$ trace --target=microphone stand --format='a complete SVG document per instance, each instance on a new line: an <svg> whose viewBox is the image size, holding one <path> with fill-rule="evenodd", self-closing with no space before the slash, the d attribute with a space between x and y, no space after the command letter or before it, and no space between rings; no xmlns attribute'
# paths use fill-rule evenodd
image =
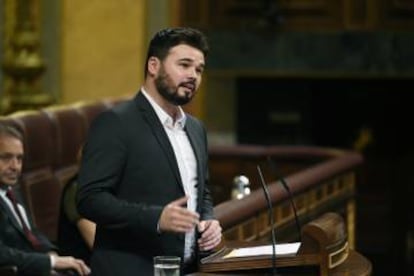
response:
<svg viewBox="0 0 414 276"><path fill-rule="evenodd" d="M272 275L277 275L276 260L276 243L274 227L274 220L272 203L267 186L262 173L261 169L259 165L257 165L257 169L260 177L260 182L261 182L265 197L268 205L269 217L269 222L271 229L272 249Z"/></svg>
<svg viewBox="0 0 414 276"><path fill-rule="evenodd" d="M293 196L287 183L284 177L280 176L277 172L275 163L273 159L269 156L267 159L274 174L279 180L282 185L287 192L290 203L293 209L295 221L296 226L299 238L299 242L303 241L302 240L301 229L298 217L297 212L296 206L293 200Z"/></svg>

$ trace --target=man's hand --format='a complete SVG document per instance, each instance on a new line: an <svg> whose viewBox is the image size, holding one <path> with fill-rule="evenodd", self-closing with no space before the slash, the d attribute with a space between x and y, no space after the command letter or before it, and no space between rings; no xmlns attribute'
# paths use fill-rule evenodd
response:
<svg viewBox="0 0 414 276"><path fill-rule="evenodd" d="M81 260L70 256L54 256L55 260L55 263L53 269L55 270L59 270L72 269L74 270L81 276L89 275L91 271L89 267Z"/></svg>
<svg viewBox="0 0 414 276"><path fill-rule="evenodd" d="M170 231L180 233L184 233L192 231L199 221L199 216L197 213L190 211L182 205L186 205L188 197L185 196L183 197L171 202L165 206L161 214L159 221L159 231Z"/></svg>
<svg viewBox="0 0 414 276"><path fill-rule="evenodd" d="M221 241L222 233L222 229L218 221L219 220L204 220L206 221L201 221L198 226L198 229L201 234L201 236L198 240L198 244L201 251L207 251L212 249L218 245Z"/></svg>

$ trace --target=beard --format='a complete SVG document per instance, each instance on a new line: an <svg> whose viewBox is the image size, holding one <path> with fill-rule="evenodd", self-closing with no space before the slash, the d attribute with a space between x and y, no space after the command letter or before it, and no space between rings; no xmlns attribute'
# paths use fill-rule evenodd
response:
<svg viewBox="0 0 414 276"><path fill-rule="evenodd" d="M160 95L171 104L178 106L184 105L190 102L194 95L194 93L185 93L184 95L180 95L178 92L179 85L174 85L174 84L171 78L165 71L163 67L161 67L160 70L159 75L155 80L155 85Z"/></svg>

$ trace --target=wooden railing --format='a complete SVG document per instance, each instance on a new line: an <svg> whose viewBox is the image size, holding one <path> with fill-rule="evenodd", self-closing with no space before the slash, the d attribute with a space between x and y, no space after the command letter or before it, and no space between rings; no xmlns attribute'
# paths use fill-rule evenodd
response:
<svg viewBox="0 0 414 276"><path fill-rule="evenodd" d="M358 176L357 167L363 163L363 157L355 152L313 147L295 147L273 146L269 147L257 146L242 146L219 147L210 149L210 161L212 165L212 178L217 177L218 173L215 169L215 165L238 160L239 166L250 172L259 163L271 158L283 168L288 164L288 168L293 172L286 175L285 179L293 195L299 218L302 225L328 211L338 212L344 216L346 222L348 235L348 243L352 249L355 244L355 202L354 197ZM247 241L268 239L270 230L268 210L263 191L257 188L257 184L251 183L255 188L251 195L239 200L227 200L215 205L215 213L222 226L225 240L238 240ZM297 239L299 235L295 227L293 210L288 199L288 195L279 181L275 180L268 184L270 196L274 207L273 213L276 231L276 239L287 241ZM270 174L269 168L263 172Z"/></svg>

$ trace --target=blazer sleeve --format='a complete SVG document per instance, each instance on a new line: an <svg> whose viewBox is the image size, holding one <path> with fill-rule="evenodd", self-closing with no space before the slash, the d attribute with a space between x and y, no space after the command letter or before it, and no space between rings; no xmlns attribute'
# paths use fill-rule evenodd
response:
<svg viewBox="0 0 414 276"><path fill-rule="evenodd" d="M19 274L26 275L50 275L52 269L50 261L50 256L44 253L31 252L27 252L10 247L6 245L0 239L0 265L7 265L16 266Z"/></svg>
<svg viewBox="0 0 414 276"><path fill-rule="evenodd" d="M205 179L203 195L202 206L202 216L203 220L215 219L213 206L213 202L210 191L209 186L209 176L208 155L208 151L206 135L205 134L206 153L207 163L206 161L205 175Z"/></svg>
<svg viewBox="0 0 414 276"><path fill-rule="evenodd" d="M201 153L204 156L200 159L203 160L202 165L203 167L201 171L204 179L200 179L203 181L203 185L201 185L202 189L203 189L201 194L202 196L200 209L201 211L201 219L206 220L215 219L212 199L209 187L209 165L208 158L209 160L208 143L206 130L202 122L195 118L189 115L189 122L193 123L196 127L198 129L197 133L199 133L199 139L201 143L202 147Z"/></svg>
<svg viewBox="0 0 414 276"><path fill-rule="evenodd" d="M54 244L41 232L36 228L33 228L32 231L34 234L38 239L42 245L41 252L47 253L48 252L52 251L56 252L58 251L58 247Z"/></svg>
<svg viewBox="0 0 414 276"><path fill-rule="evenodd" d="M102 227L118 229L126 228L130 228L133 232L156 236L156 226L162 211L162 207L133 202L129 202L121 199L116 196L117 185L123 180L121 178L126 165L128 138L128 127L123 125L118 115L113 112L109 111L103 113L95 119L90 128L87 141L83 148L82 159L78 180L79 184L77 195L77 207L80 215L85 217L93 221Z"/></svg>

